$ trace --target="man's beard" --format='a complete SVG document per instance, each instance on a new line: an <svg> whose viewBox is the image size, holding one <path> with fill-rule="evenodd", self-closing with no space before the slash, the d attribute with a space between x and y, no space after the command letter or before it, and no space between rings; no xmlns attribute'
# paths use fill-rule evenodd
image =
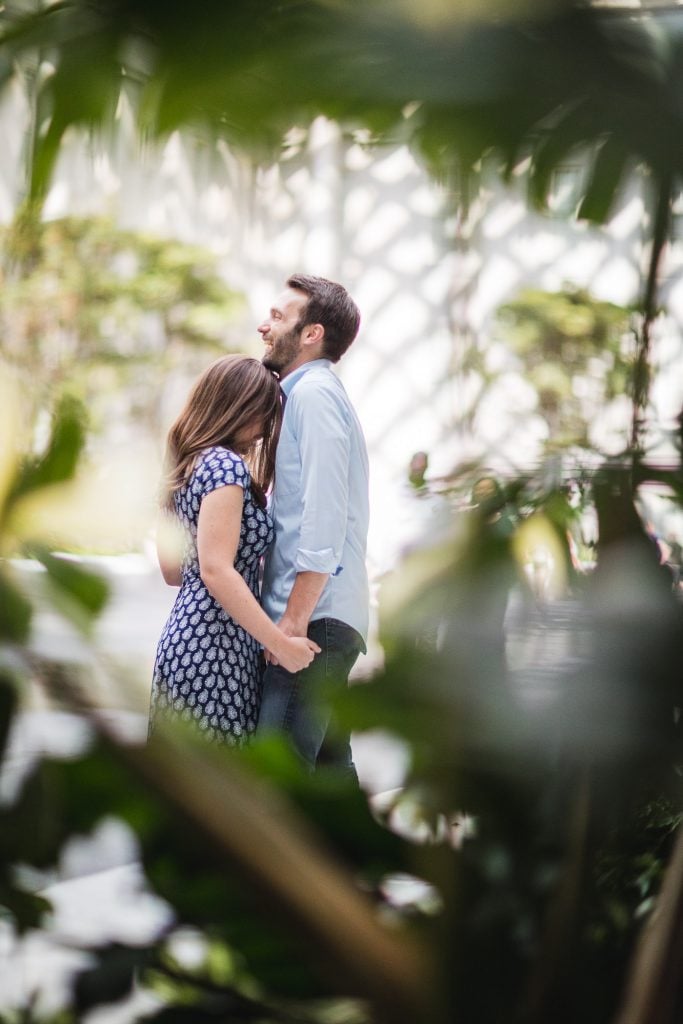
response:
<svg viewBox="0 0 683 1024"><path fill-rule="evenodd" d="M264 354L261 361L266 368L279 373L288 367L299 355L300 347L301 328L295 327L275 341L271 349Z"/></svg>

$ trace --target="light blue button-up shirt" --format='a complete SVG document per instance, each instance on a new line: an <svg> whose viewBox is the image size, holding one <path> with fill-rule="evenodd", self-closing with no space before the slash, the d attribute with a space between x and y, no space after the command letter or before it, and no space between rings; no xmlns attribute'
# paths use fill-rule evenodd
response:
<svg viewBox="0 0 683 1024"><path fill-rule="evenodd" d="M303 364L281 381L286 403L276 459L275 482L270 508L275 527L275 540L266 557L262 593L263 608L275 622L282 618L297 573L307 571L331 574L310 620L332 617L348 624L367 640L369 606L366 551L369 516L367 449L360 424L343 386L326 359L318 359Z"/></svg>

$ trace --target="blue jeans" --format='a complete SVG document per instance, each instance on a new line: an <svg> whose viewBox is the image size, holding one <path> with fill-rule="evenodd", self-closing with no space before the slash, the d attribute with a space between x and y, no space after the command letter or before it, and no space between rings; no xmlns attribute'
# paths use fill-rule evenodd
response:
<svg viewBox="0 0 683 1024"><path fill-rule="evenodd" d="M280 666L266 665L263 681L263 692L257 734L275 731L288 735L295 749L310 769L315 768L325 740L331 713L328 700L339 688L347 685L349 674L358 656L365 648L362 638L353 628L334 618L325 618L310 622L307 635L322 648L309 667L297 673L290 673ZM350 738L346 735L336 739L334 743L326 746L320 759L356 777L351 755Z"/></svg>

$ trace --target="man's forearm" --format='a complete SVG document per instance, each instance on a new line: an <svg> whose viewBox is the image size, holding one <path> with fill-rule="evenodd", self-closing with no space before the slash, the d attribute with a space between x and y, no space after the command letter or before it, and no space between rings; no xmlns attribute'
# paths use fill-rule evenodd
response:
<svg viewBox="0 0 683 1024"><path fill-rule="evenodd" d="M329 574L306 571L297 574L288 600L286 609L280 624L281 628L290 635L306 635L308 624L326 584L329 578Z"/></svg>

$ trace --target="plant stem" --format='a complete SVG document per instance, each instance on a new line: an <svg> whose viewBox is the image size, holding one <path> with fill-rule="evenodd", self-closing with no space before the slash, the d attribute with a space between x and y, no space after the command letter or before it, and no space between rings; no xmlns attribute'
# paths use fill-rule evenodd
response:
<svg viewBox="0 0 683 1024"><path fill-rule="evenodd" d="M657 314L657 296L661 258L670 233L673 179L670 172L666 172L659 180L648 274L642 304L643 321L639 338L633 376L633 411L630 444L631 451L635 453L642 451L644 426L650 386L650 357L652 325Z"/></svg>

